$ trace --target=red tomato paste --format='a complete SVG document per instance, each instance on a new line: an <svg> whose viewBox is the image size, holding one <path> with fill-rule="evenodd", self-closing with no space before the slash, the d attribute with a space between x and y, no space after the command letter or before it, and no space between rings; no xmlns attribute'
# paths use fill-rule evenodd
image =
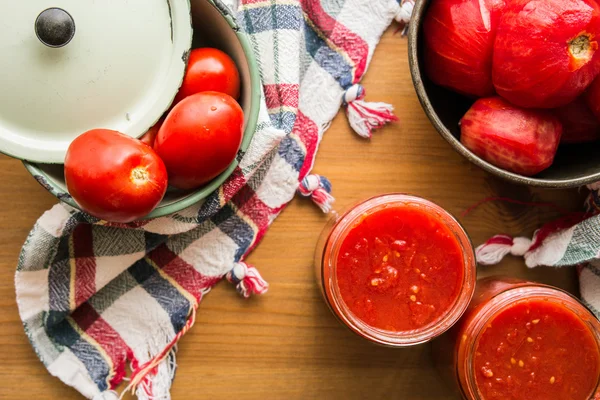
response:
<svg viewBox="0 0 600 400"><path fill-rule="evenodd" d="M370 214L366 214L350 228L341 245L337 259L337 282L342 299L353 314L372 327L398 332L418 329L433 323L452 308L460 294L464 277L465 263L461 246L456 237L445 222L433 212L417 205L409 203L378 210Z"/></svg>
<svg viewBox="0 0 600 400"><path fill-rule="evenodd" d="M561 303L540 298L519 301L505 308L491 318L476 342L473 365L477 388L483 400L500 399L555 400L585 400L591 397L599 378L600 356L595 336L579 317Z"/></svg>

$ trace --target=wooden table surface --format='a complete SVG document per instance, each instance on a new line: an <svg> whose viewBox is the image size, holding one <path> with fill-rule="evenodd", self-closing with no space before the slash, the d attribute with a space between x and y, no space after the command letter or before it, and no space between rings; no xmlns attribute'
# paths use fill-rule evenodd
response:
<svg viewBox="0 0 600 400"><path fill-rule="evenodd" d="M173 399L203 398L210 399L404 399L454 399L437 375L430 362L431 351L429 345L397 350L374 346L353 335L335 320L320 297L313 274L312 258L315 243L327 217L306 199L296 198L274 223L261 244L248 259L259 268L271 288L266 295L245 301L238 296L231 285L222 282L202 302L195 327L180 343L177 362L179 367L172 391ZM359 139L350 129L344 115L339 114L326 134L319 151L314 171L328 177L333 183L337 211L356 201L382 192L407 192L431 199L457 215L487 196L505 196L528 201L550 201L568 209L577 209L583 196L576 191L553 191L514 186L491 176L470 164L451 149L430 124L419 104L410 79L407 58L407 40L394 34L392 26L384 35L363 83L368 92L367 100L388 102L395 105L400 122L378 131L370 142ZM23 331L15 302L13 277L21 245L36 219L57 201L31 178L19 162L2 156L0 162L0 294L0 399L78 399L78 393L49 375L34 353ZM477 245L495 233L530 235L537 226L558 216L552 209L493 202L483 205L461 220ZM577 289L573 270L541 268L528 271L521 260L511 257L498 266L481 268L480 275L505 273L539 280L572 290Z"/></svg>

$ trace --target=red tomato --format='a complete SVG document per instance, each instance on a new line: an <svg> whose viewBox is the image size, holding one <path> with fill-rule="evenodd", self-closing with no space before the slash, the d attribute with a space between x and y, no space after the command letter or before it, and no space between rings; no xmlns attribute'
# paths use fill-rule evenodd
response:
<svg viewBox="0 0 600 400"><path fill-rule="evenodd" d="M495 91L492 81L492 52L496 31L501 13L504 7L504 0L436 0L430 2L428 10L423 23L425 66L428 77L435 83L469 96L483 97L493 95Z"/></svg>
<svg viewBox="0 0 600 400"><path fill-rule="evenodd" d="M461 142L470 150L477 155L495 166L526 176L532 176L549 167L553 162L559 143L563 128L558 119L548 110L537 110L525 109L512 105L500 97L478 99L461 120Z"/></svg>
<svg viewBox="0 0 600 400"><path fill-rule="evenodd" d="M139 140L151 147L153 147L156 136L164 120L165 119L160 119L157 123L150 128L149 129Z"/></svg>
<svg viewBox="0 0 600 400"><path fill-rule="evenodd" d="M66 155L64 169L68 191L80 207L91 215L107 221L124 223L136 220L148 214L160 203L167 189L167 172L164 164L152 148L138 140L112 130L95 129L78 136L70 145Z"/></svg>
<svg viewBox="0 0 600 400"><path fill-rule="evenodd" d="M240 93L240 79L238 70L233 60L225 53L217 49L211 48L199 48L191 51L188 62L187 70L181 87L174 101L174 105L186 97L198 93L208 91L214 91L228 94L237 100Z"/></svg>
<svg viewBox="0 0 600 400"><path fill-rule="evenodd" d="M600 8L594 0L512 0L506 7L499 24L494 45L493 66L493 80L497 93L516 105L531 108L554 108L568 104L580 95L593 80L600 70L600 54L597 41L600 34Z"/></svg>
<svg viewBox="0 0 600 400"><path fill-rule="evenodd" d="M203 185L217 176L227 168L235 158L241 144L244 118L242 109L232 97L226 94L214 92L204 92L188 97L175 106L165 120L155 140L154 148L165 164L168 172L170 185L182 189L190 189Z"/></svg>
<svg viewBox="0 0 600 400"><path fill-rule="evenodd" d="M599 121L600 119L600 78L596 78L588 88L584 94L584 98L588 106Z"/></svg>
<svg viewBox="0 0 600 400"><path fill-rule="evenodd" d="M570 103L565 106L556 109L552 112L559 118L563 127L563 133L561 137L561 144L582 143L600 140L600 122L595 116L582 97L578 97L575 101Z"/></svg>

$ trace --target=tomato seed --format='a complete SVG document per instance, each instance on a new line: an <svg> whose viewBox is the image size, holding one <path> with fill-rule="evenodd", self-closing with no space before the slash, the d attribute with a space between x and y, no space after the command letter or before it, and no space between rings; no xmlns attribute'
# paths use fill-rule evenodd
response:
<svg viewBox="0 0 600 400"><path fill-rule="evenodd" d="M493 377L493 372L490 368L486 367L482 367L481 370L484 377L489 378Z"/></svg>

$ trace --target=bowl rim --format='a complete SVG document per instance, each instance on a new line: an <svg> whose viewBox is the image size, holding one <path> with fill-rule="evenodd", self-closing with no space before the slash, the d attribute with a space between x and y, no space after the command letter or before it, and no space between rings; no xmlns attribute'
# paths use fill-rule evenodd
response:
<svg viewBox="0 0 600 400"><path fill-rule="evenodd" d="M446 127L440 119L430 101L424 86L418 56L418 41L425 7L429 0L416 0L408 33L408 48L409 68L414 86L420 103L428 118L441 136L459 153L471 162L489 173L509 181L520 184L538 187L561 189L580 187L600 180L600 172L576 178L560 179L544 179L532 177L528 177L508 171L490 164L466 148Z"/></svg>
<svg viewBox="0 0 600 400"><path fill-rule="evenodd" d="M159 206L139 220L153 219L175 213L195 204L207 197L221 186L232 174L235 169L239 164L239 155L246 152L253 138L256 129L260 107L261 89L260 76L257 62L249 38L239 27L230 10L219 4L219 0L207 0L215 8L233 30L239 41L246 58L250 76L250 97L251 103L246 125L238 155L228 168L206 185L191 193L183 198L163 206ZM47 174L34 163L23 161L24 166L36 180L53 195L60 200L77 209L81 209L67 191L60 188L50 179ZM41 177L45 182L40 182Z"/></svg>

